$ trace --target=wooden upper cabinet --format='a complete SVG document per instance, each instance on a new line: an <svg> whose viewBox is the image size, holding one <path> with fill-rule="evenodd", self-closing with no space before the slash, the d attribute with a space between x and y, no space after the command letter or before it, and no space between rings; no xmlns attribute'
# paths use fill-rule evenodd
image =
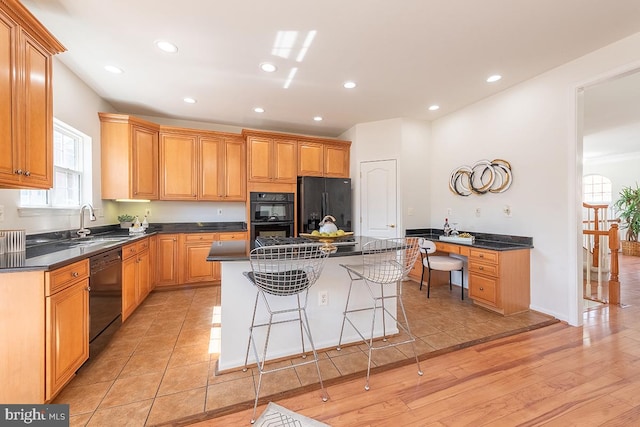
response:
<svg viewBox="0 0 640 427"><path fill-rule="evenodd" d="M324 145L320 143L300 141L298 143L298 176L317 176L322 177L324 173Z"/></svg>
<svg viewBox="0 0 640 427"><path fill-rule="evenodd" d="M48 189L53 186L53 145L52 56L66 50L17 0L3 0L0 4L0 94L0 155L0 188L25 188Z"/></svg>
<svg viewBox="0 0 640 427"><path fill-rule="evenodd" d="M220 201L244 201L246 197L246 153L244 141L239 135L205 131L193 131L185 129L161 127L160 166L161 200L197 200Z"/></svg>
<svg viewBox="0 0 640 427"><path fill-rule="evenodd" d="M199 199L215 201L246 201L246 152L244 140L239 136L210 136L200 137L200 171L199 175L200 179Z"/></svg>
<svg viewBox="0 0 640 427"><path fill-rule="evenodd" d="M197 135L191 134L180 134L168 133L163 130L160 133L160 200L197 200L198 196L197 191L197 160L198 139Z"/></svg>
<svg viewBox="0 0 640 427"><path fill-rule="evenodd" d="M293 183L297 182L297 141L289 139L261 136L250 135L247 139L247 160L248 180L254 182L287 183Z"/></svg>
<svg viewBox="0 0 640 427"><path fill-rule="evenodd" d="M159 150L158 146L159 130L159 125L126 115L103 113L98 113L101 121L101 173L102 199L137 199L158 200L158 168Z"/></svg>
<svg viewBox="0 0 640 427"><path fill-rule="evenodd" d="M348 178L350 175L350 142L325 142L298 140L298 166L297 171L299 176L312 176L331 177Z"/></svg>
<svg viewBox="0 0 640 427"><path fill-rule="evenodd" d="M325 144L324 149L324 176L327 177L348 178L350 175L350 145L344 144L339 145Z"/></svg>

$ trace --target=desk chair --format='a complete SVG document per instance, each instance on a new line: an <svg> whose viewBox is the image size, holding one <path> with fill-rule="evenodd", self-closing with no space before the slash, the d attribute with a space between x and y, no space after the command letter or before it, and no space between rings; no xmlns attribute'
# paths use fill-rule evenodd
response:
<svg viewBox="0 0 640 427"><path fill-rule="evenodd" d="M460 259L449 256L429 256L436 251L436 246L434 242L420 237L419 241L420 251L422 258L422 273L420 285L420 290L422 289L425 267L428 269L428 274L427 297L430 298L430 291L431 271L433 270L449 272L449 279L450 291L452 288L451 271L461 271L462 275L461 292L461 299L464 300L464 261Z"/></svg>
<svg viewBox="0 0 640 427"><path fill-rule="evenodd" d="M369 390L369 385L372 351L408 343L412 344L419 375L423 375L417 355L415 344L415 338L411 333L402 298L402 282L416 261L419 251L418 238L394 238L392 239L374 240L362 246L362 263L349 265L340 264L347 270L351 280L346 303L338 346L336 350L340 351L345 324L348 322L368 347L368 363L365 390ZM350 307L350 300L353 286L357 283L365 284L374 306L366 307ZM388 342L387 338L385 317L389 316L408 338L400 342ZM372 315L371 326L371 331L361 332L355 322L356 313L371 311ZM382 342L387 343L376 347L373 339L376 322L376 316L377 312L381 312L383 332ZM389 299L400 308L404 324L397 319L384 304Z"/></svg>
<svg viewBox="0 0 640 427"><path fill-rule="evenodd" d="M324 387L318 363L318 356L313 342L306 311L309 288L317 281L324 266L328 254L320 244L261 246L250 251L250 262L252 271L242 273L257 289L245 360L245 372L247 368L250 347L252 347L259 372L251 423L255 423L255 417L263 375L311 363L315 363L321 389L322 400L327 402L328 396ZM305 338L307 339L313 354L313 360L308 360L288 366L266 370L265 365L272 326L298 322L300 329L302 359L306 359ZM268 321L256 324L257 303L261 296L268 315ZM266 327L266 333L259 336L264 342L261 355L259 354L256 339L256 330Z"/></svg>

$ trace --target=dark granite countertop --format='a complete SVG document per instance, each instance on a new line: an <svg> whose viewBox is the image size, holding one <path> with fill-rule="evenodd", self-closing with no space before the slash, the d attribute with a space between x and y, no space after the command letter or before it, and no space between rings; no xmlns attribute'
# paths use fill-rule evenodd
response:
<svg viewBox="0 0 640 427"><path fill-rule="evenodd" d="M246 261L249 259L248 255L244 252L245 242L231 241L226 241L222 242L214 242L211 247L210 252L206 261ZM354 236L355 241L348 244L340 243L336 243L337 251L328 255L331 257L341 257L358 255L362 255L362 246L368 242L376 239L370 237L360 236Z"/></svg>
<svg viewBox="0 0 640 427"><path fill-rule="evenodd" d="M508 235L492 234L486 233L470 232L475 238L474 244L468 244L456 242L445 242L447 243L468 246L476 248L500 251L504 251L524 249L533 249L533 238L529 237ZM405 232L406 236L423 237L435 241L439 241L439 237L443 235L443 231L438 229L428 229L407 229Z"/></svg>
<svg viewBox="0 0 640 427"><path fill-rule="evenodd" d="M26 235L26 251L13 253L0 254L0 273L33 270L51 270L124 245L136 240L156 234L179 233L222 232L247 231L247 224L243 222L231 222L209 223L195 222L193 223L175 223L153 224L147 229L146 233L139 235L129 235L128 230L120 228L118 224L90 228L91 232L90 236L96 240L86 239L78 239L74 234L76 230L72 230ZM104 237L114 240L100 240ZM70 246L70 241L76 244Z"/></svg>

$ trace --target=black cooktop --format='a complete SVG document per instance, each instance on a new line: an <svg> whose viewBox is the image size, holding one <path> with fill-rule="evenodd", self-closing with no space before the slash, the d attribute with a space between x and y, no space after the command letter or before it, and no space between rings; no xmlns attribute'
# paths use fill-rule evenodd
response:
<svg viewBox="0 0 640 427"><path fill-rule="evenodd" d="M317 243L319 241L304 237L282 237L278 236L266 237L262 236L256 238L255 243L256 247L272 246L277 245L300 244L313 243ZM355 244L355 239L352 237L347 237L338 241L333 244L336 245L344 245Z"/></svg>

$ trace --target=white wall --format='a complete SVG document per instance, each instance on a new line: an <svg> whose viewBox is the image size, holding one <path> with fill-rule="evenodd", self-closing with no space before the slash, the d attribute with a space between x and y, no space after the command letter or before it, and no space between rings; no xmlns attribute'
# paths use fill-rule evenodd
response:
<svg viewBox="0 0 640 427"><path fill-rule="evenodd" d="M343 134L339 138L352 141L350 157L351 161L351 173L353 185L353 198L354 218L360 218L360 187L359 183L360 163L365 161L386 160L395 159L397 163L398 181L398 235L404 235L405 228L420 228L428 226L430 217L428 182L430 125L426 122L408 119L398 118L386 120L359 124ZM355 231L357 235L360 231L360 221L355 221ZM412 215L408 215L410 207Z"/></svg>
<svg viewBox="0 0 640 427"><path fill-rule="evenodd" d="M96 209L97 221L91 222L85 216L85 223L90 227L117 223L117 215L127 213L143 217L147 208L151 210L150 222L207 222L246 221L245 203L187 202L172 202L158 201L147 203L120 203L101 199L100 176L100 123L97 112L117 112L114 108L104 100L55 57L53 82L54 100L54 117L77 129L92 138L92 174L93 178L92 193L92 200L88 200ZM76 211L30 210L18 210L20 198L19 190L0 189L0 205L4 206L5 221L0 224L0 229L26 229L27 234L74 229L79 228L79 215ZM240 133L241 128L216 124L152 117L139 116L154 122L167 125ZM222 209L222 214L218 215L218 209Z"/></svg>
<svg viewBox="0 0 640 427"><path fill-rule="evenodd" d="M607 77L637 67L640 60L640 37L639 33L546 73L434 122L432 127L433 155L431 179L432 226L439 226L448 206L453 209L453 216L465 230L532 236L535 247L531 257L531 307L575 324L581 324L581 270L578 259L581 196L578 181L581 176L582 150L579 135L576 96L577 89ZM454 167L492 158L501 158L511 162L515 182L506 193L463 197L453 195L447 188L448 176ZM511 218L504 217L502 210L503 205L510 205L513 213ZM475 207L481 207L481 217L475 217Z"/></svg>
<svg viewBox="0 0 640 427"><path fill-rule="evenodd" d="M89 223L90 226L112 223L114 218L113 204L109 202L103 203L100 197L100 126L97 111L113 112L113 107L102 99L54 56L53 79L54 105L54 117L77 129L92 138L93 178L93 199L85 202L91 202L97 210L98 217L96 222ZM20 216L18 212L18 207L20 199L20 190L0 189L0 205L4 205L5 221L0 224L0 229L26 229L28 234L46 231L54 231L71 229L79 227L79 214L60 213L52 212L31 211Z"/></svg>

